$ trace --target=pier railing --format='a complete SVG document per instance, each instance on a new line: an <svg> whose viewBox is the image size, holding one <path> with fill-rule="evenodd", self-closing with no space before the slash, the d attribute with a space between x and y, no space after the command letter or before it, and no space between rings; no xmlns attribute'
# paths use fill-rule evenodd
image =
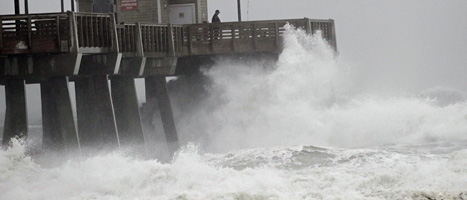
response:
<svg viewBox="0 0 467 200"><path fill-rule="evenodd" d="M127 24L123 25L117 25L117 35L119 44L120 52L121 52L126 56L139 56L137 55L139 44L138 46L138 41L140 38L139 34L140 34L139 28L137 25L133 24Z"/></svg>
<svg viewBox="0 0 467 200"><path fill-rule="evenodd" d="M334 20L328 19L330 20L320 20L310 19L304 18L309 21L309 25L307 24L306 23L304 27L307 32L316 33L317 31L321 31L323 37L335 51L337 51L337 47L336 36Z"/></svg>
<svg viewBox="0 0 467 200"><path fill-rule="evenodd" d="M117 26L117 31L120 50L123 54L124 57L141 56L156 58L174 56L182 51L186 43L184 40L184 27L180 25L158 24L138 24L125 24Z"/></svg>
<svg viewBox="0 0 467 200"><path fill-rule="evenodd" d="M113 14L78 13L70 13L70 18L74 19L74 22L76 33L79 49L78 51L82 53L97 53L118 52L118 48L116 32L116 26Z"/></svg>
<svg viewBox="0 0 467 200"><path fill-rule="evenodd" d="M279 49L283 27L289 20L283 20L279 21L264 21L242 22L203 24L185 25L186 32L184 40L186 41L188 54L214 54L237 53L242 53L268 51Z"/></svg>
<svg viewBox="0 0 467 200"><path fill-rule="evenodd" d="M298 28L304 29L309 33L314 33L319 30L332 47L337 50L334 24L334 20L312 20L307 18L301 19L240 22L201 24L179 25L161 24L116 24L113 14L79 13L70 12L66 13L33 14L27 15L8 15L0 16L0 55L18 54L51 53L59 53L76 52L86 54L94 54L114 52L122 52L124 57L147 57L158 58L172 56L184 56L241 53L266 52L279 52L282 47L282 36L285 31L284 26L288 23Z"/></svg>
<svg viewBox="0 0 467 200"><path fill-rule="evenodd" d="M48 14L16 15L8 15L0 16L0 48L1 54L14 54L37 53L51 53L68 51L70 35L70 31L68 16L66 13L62 13L58 14L54 13Z"/></svg>
<svg viewBox="0 0 467 200"><path fill-rule="evenodd" d="M115 29L115 21L112 14L101 14L79 13L67 12L69 13L62 13L32 14L26 15L6 15L0 16L0 54L6 55L15 54L55 53L73 52L88 53L95 53L118 52L118 46L116 42Z"/></svg>
<svg viewBox="0 0 467 200"><path fill-rule="evenodd" d="M169 25L165 24L132 24L118 25L117 31L121 51L124 55L136 55L138 51L143 52L145 57L164 57L173 50L177 56L206 55L217 54L263 52L280 51L282 43L282 36L285 31L284 26L288 23L294 27L303 29L310 33L314 33L320 30L324 39L326 39L333 48L337 50L333 20L311 20L306 18L300 19L265 21L239 22L212 24ZM140 44L142 49L137 49Z"/></svg>
<svg viewBox="0 0 467 200"><path fill-rule="evenodd" d="M281 50L282 40L282 36L285 31L284 26L288 23L294 27L303 29L310 33L314 33L319 30L321 30L323 38L325 38L334 49L337 49L334 28L334 24L333 20L311 20L306 18L304 19L278 20L270 21L260 21L240 22L204 24L185 25L184 43L186 43L187 51L180 53L189 55L198 54L214 54L237 53L266 52Z"/></svg>

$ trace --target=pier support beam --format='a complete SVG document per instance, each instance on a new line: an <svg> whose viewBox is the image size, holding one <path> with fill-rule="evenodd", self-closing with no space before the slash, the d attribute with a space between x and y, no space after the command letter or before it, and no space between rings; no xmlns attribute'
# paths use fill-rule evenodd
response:
<svg viewBox="0 0 467 200"><path fill-rule="evenodd" d="M127 145L138 146L143 147L141 150L145 150L144 147L144 138L142 124L134 79L131 77L119 76L115 76L111 78L111 91L117 126L120 144L123 145Z"/></svg>
<svg viewBox="0 0 467 200"><path fill-rule="evenodd" d="M67 150L71 151L79 148L76 125L73 116L71 101L69 90L69 82L68 77L53 77L41 83L41 95L42 113L43 135L43 149L58 150Z"/></svg>
<svg viewBox="0 0 467 200"><path fill-rule="evenodd" d="M75 80L76 97L79 139L81 147L91 147L100 149L109 147L110 148L114 148L119 146L118 134L109 86L107 76L104 75L100 76L95 76L79 78Z"/></svg>
<svg viewBox="0 0 467 200"><path fill-rule="evenodd" d="M11 138L17 136L27 136L28 129L27 120L26 96L25 89L25 81L21 79L10 79L5 82L6 108L3 138L2 142L3 146L7 146L9 143Z"/></svg>
<svg viewBox="0 0 467 200"><path fill-rule="evenodd" d="M166 80L164 76L150 76L145 79L147 107L151 109L149 116L149 120L153 119L155 113L156 101L159 108L161 118L167 142L169 154L172 156L179 148L178 138L174 119L171 105L166 86Z"/></svg>

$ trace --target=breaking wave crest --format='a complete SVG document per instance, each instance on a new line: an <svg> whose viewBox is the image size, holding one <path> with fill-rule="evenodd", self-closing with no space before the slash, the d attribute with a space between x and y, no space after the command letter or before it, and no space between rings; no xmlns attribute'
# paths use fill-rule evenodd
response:
<svg viewBox="0 0 467 200"><path fill-rule="evenodd" d="M467 151L463 150L440 154L408 152L401 153L396 151L379 149L353 149L349 150L333 148L329 149L306 146L280 147L276 148L235 151L227 154L200 154L197 146L189 145L179 152L172 163L164 164L154 160L140 160L118 152L78 159L72 159L62 164L49 168L45 168L31 161L30 157L26 155L22 144L14 142L12 148L0 152L0 199L135 199L340 199L462 199L467 197L467 175L465 167L467 163Z"/></svg>
<svg viewBox="0 0 467 200"><path fill-rule="evenodd" d="M200 140L209 151L223 152L233 149L305 144L309 145L333 147L366 147L407 143L411 144L450 141L467 141L467 103L463 95L448 89L436 88L421 94L390 96L358 93L358 88L352 87L351 67L347 66L336 59L336 55L319 33L312 36L306 34L301 30L289 29L285 36L285 48L277 62L251 61L240 61L221 57L215 66L203 72L211 81L211 85L207 86L208 96L200 103L199 108L190 113L185 109L180 111L178 123L182 134L191 141L201 135L205 135Z"/></svg>

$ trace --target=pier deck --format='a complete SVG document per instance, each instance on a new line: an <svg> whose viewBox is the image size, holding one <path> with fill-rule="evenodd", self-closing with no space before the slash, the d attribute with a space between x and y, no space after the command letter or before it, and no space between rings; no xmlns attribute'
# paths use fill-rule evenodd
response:
<svg viewBox="0 0 467 200"><path fill-rule="evenodd" d="M159 67L165 67L176 62L171 58L209 55L232 54L243 54L265 52L280 52L282 48L282 36L284 32L284 24L289 23L310 33L320 30L323 36L333 48L337 50L335 37L334 20L295 19L285 20L256 21L209 24L174 25L166 24L115 24L115 20L112 14L79 13L69 12L67 13L56 13L21 15L6 15L0 16L0 57L16 58L24 56L29 57L28 66L33 65L33 70L19 68L14 70L14 65L3 58L0 72L0 76L15 76L38 77L52 75L57 75L58 71L51 71L38 66L31 59L34 55L55 54L85 56L89 55L112 54L131 59L157 59L160 64ZM112 75L116 74L137 77L143 77L147 75L155 75L150 69L144 74L144 69L124 66L116 66L119 70L107 70L105 74ZM79 65L72 69L63 69L58 75L74 76L79 74ZM172 75L169 71L159 70L160 75ZM169 62L159 62L165 60Z"/></svg>

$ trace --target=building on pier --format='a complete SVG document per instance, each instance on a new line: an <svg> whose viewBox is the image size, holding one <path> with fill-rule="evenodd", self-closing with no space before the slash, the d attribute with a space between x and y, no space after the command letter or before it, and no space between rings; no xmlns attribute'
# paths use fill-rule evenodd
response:
<svg viewBox="0 0 467 200"><path fill-rule="evenodd" d="M138 22L143 23L158 23L187 24L204 23L208 22L207 0L114 0L77 0L77 4L78 12L103 12L105 13L110 12L115 13L117 19L117 23L134 23Z"/></svg>

